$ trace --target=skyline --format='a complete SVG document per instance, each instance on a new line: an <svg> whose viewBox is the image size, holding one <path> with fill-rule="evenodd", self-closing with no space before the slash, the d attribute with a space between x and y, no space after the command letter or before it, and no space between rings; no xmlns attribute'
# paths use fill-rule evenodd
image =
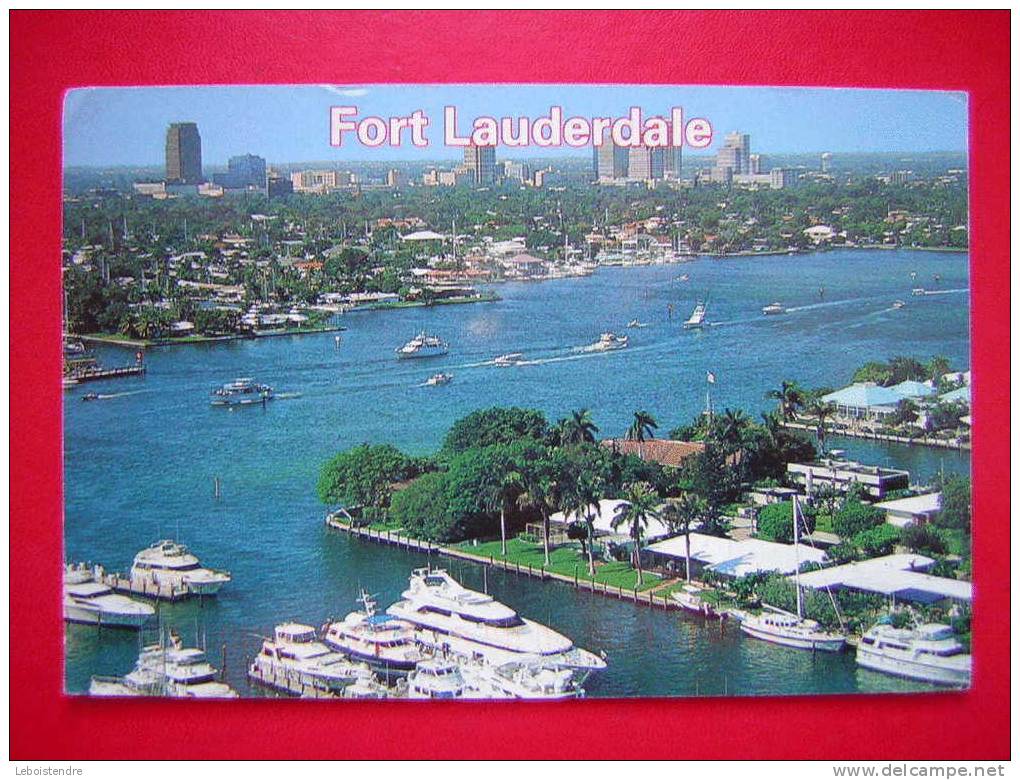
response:
<svg viewBox="0 0 1020 780"><path fill-rule="evenodd" d="M704 117L712 123L714 134L709 148L683 151L696 157L715 154L729 131L749 133L755 154L808 154L829 151L837 154L967 152L967 94L958 92L808 88L549 85L389 85L357 86L305 85L300 86L84 88L67 92L64 105L63 167L163 166L166 128L173 122L197 122L202 138L202 158L211 167L223 166L233 156L252 152L277 165L308 161L341 163L453 161L462 155L462 148L443 145L443 106L456 105L462 134L477 115L541 117L552 105L562 105L565 116L624 116L632 105L649 114L666 113L673 106L682 107L687 117ZM421 109L432 119L428 147L329 146L329 108L334 105L357 105L359 115L397 116ZM499 147L496 152L503 159L579 158L591 155L591 147Z"/></svg>

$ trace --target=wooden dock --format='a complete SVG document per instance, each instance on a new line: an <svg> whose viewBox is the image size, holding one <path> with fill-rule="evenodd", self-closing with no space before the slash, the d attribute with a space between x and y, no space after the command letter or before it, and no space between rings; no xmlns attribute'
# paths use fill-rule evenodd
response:
<svg viewBox="0 0 1020 780"><path fill-rule="evenodd" d="M909 446L929 446L962 451L971 450L972 446L970 442L940 439L926 435L915 438L878 433L862 429L849 428L827 428L827 435L832 436L861 439L901 444ZM789 421L781 422L782 427L790 429L810 432L814 433L817 428L813 425Z"/></svg>
<svg viewBox="0 0 1020 780"><path fill-rule="evenodd" d="M147 370L143 364L134 365L106 368L93 367L77 369L73 369L64 374L64 379L72 379L78 382L83 382L130 376L143 376Z"/></svg>
<svg viewBox="0 0 1020 780"><path fill-rule="evenodd" d="M329 699L341 698L338 694L327 688L320 682L314 681L297 672L285 671L280 673L273 669L267 670L253 664L248 666L248 679L253 684L287 694L304 698Z"/></svg>
<svg viewBox="0 0 1020 780"><path fill-rule="evenodd" d="M616 587L579 577L576 573L572 576L546 570L544 566L535 567L488 556L477 555L462 549L444 546L412 538L388 531L379 531L364 527L353 526L334 513L326 517L326 527L372 542L462 560L532 578L558 581L579 590L584 590L600 595L664 610L676 610L680 607L667 596L655 594L651 591L641 591Z"/></svg>
<svg viewBox="0 0 1020 780"><path fill-rule="evenodd" d="M163 601L176 602L192 598L202 598L198 594L194 594L185 586L175 587L166 583L157 583L141 578L128 578L116 573L102 575L97 579L117 592Z"/></svg>

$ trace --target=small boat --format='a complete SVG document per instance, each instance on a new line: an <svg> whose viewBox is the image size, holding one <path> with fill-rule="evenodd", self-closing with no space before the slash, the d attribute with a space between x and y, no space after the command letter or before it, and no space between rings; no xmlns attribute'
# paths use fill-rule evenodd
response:
<svg viewBox="0 0 1020 780"><path fill-rule="evenodd" d="M955 637L951 627L943 624L924 624L912 629L896 628L887 622L879 622L865 633L856 649L856 661L858 666L896 676L937 684L970 686L972 659Z"/></svg>
<svg viewBox="0 0 1020 780"><path fill-rule="evenodd" d="M91 401L99 399L99 394L95 392L90 392L82 396L82 401Z"/></svg>
<svg viewBox="0 0 1020 780"><path fill-rule="evenodd" d="M689 583L682 586L680 590L672 592L671 596L673 601L686 611L709 618L721 617L720 614L711 603L704 599L703 589Z"/></svg>
<svg viewBox="0 0 1020 780"><path fill-rule="evenodd" d="M509 353L498 356L493 360L493 364L500 367L512 367L520 364L523 359L523 353L516 352L514 353Z"/></svg>
<svg viewBox="0 0 1020 780"><path fill-rule="evenodd" d="M431 376L423 383L427 386L436 386L449 384L453 378L453 374L443 373L438 373Z"/></svg>
<svg viewBox="0 0 1020 780"><path fill-rule="evenodd" d="M677 280L681 282L685 282L689 281L689 275L685 273L677 277Z"/></svg>
<svg viewBox="0 0 1020 780"><path fill-rule="evenodd" d="M216 390L212 394L211 404L215 406L230 406L258 404L273 400L274 396L274 389L268 385L257 383L250 377L242 377L224 385Z"/></svg>
<svg viewBox="0 0 1020 780"><path fill-rule="evenodd" d="M85 564L70 564L65 568L63 590L63 612L65 621L109 627L121 627L140 630L154 615L156 610L150 605L113 592L112 588L103 582L103 573L101 567L91 567Z"/></svg>
<svg viewBox="0 0 1020 780"><path fill-rule="evenodd" d="M799 506L796 496L793 496L793 543L795 554L795 576L797 613L794 614L778 608L766 605L764 610L759 614L745 613L741 618L740 629L749 636L783 646L814 651L841 652L846 642L846 636L826 631L814 620L803 617L802 595L799 578Z"/></svg>
<svg viewBox="0 0 1020 780"><path fill-rule="evenodd" d="M465 699L468 691L464 678L461 674L457 663L438 659L428 659L418 664L408 677L408 699Z"/></svg>
<svg viewBox="0 0 1020 780"><path fill-rule="evenodd" d="M786 308L779 302L774 302L763 307L761 312L765 315L778 315L786 312Z"/></svg>
<svg viewBox="0 0 1020 780"><path fill-rule="evenodd" d="M707 303L698 301L691 315L683 324L684 329L690 329L701 328L705 323L707 312Z"/></svg>
<svg viewBox="0 0 1020 780"><path fill-rule="evenodd" d="M605 332L600 335L599 340L590 346L590 349L598 351L608 351L625 348L628 344L628 337L625 336L621 337L612 332Z"/></svg>
<svg viewBox="0 0 1020 780"><path fill-rule="evenodd" d="M436 357L446 355L449 350L449 344L436 336L428 334L423 330L407 343L395 350L399 359Z"/></svg>
<svg viewBox="0 0 1020 780"><path fill-rule="evenodd" d="M644 323L636 319L634 319L627 323L627 328L644 328L648 326L647 323Z"/></svg>
<svg viewBox="0 0 1020 780"><path fill-rule="evenodd" d="M912 295L917 296L922 296L926 295L926 290L921 287L916 287L912 289Z"/></svg>
<svg viewBox="0 0 1020 780"><path fill-rule="evenodd" d="M464 662L459 669L468 689L465 698L507 698L537 700L562 700L581 697L585 694L571 670L539 663L509 663L498 666L480 662Z"/></svg>
<svg viewBox="0 0 1020 780"><path fill-rule="evenodd" d="M130 573L132 583L150 583L158 586L167 585L175 589L183 588L196 596L215 595L223 585L231 581L231 576L228 572L202 567L197 558L183 545L171 540L160 540L136 555Z"/></svg>
<svg viewBox="0 0 1020 780"><path fill-rule="evenodd" d="M904 308L906 304L903 300L897 300L893 302L892 307L894 309L900 309Z"/></svg>

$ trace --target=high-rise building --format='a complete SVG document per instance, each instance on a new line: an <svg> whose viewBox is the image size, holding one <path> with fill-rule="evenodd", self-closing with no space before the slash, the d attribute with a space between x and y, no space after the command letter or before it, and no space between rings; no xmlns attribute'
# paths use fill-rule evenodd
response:
<svg viewBox="0 0 1020 780"><path fill-rule="evenodd" d="M749 170L746 172L752 175L760 175L762 172L762 166L763 164L761 154L749 154Z"/></svg>
<svg viewBox="0 0 1020 780"><path fill-rule="evenodd" d="M821 155L821 173L827 173L830 171L833 154L826 152Z"/></svg>
<svg viewBox="0 0 1020 780"><path fill-rule="evenodd" d="M475 185L486 185L494 183L496 178L495 146L483 146L469 145L464 148L463 163L464 167L470 169L473 175Z"/></svg>
<svg viewBox="0 0 1020 780"><path fill-rule="evenodd" d="M634 146L629 149L628 169L627 178L635 180L642 180L661 179L664 175L664 148L658 147Z"/></svg>
<svg viewBox="0 0 1020 780"><path fill-rule="evenodd" d="M166 177L169 182L174 183L196 184L202 182L201 140L196 123L191 122L170 124L166 136Z"/></svg>
<svg viewBox="0 0 1020 780"><path fill-rule="evenodd" d="M593 146L593 174L595 179L603 181L622 179L628 177L629 153L629 148L617 146L612 140L608 130L603 134L603 143L599 146Z"/></svg>
<svg viewBox="0 0 1020 780"><path fill-rule="evenodd" d="M799 171L789 168L774 168L770 171L771 183L772 189L781 189L795 186L799 180Z"/></svg>
<svg viewBox="0 0 1020 780"><path fill-rule="evenodd" d="M668 179L679 180L682 178L682 147L666 146L663 150L663 176Z"/></svg>
<svg viewBox="0 0 1020 780"><path fill-rule="evenodd" d="M719 181L732 180L733 176L750 173L750 135L732 131L725 136L724 144L717 154L715 167L713 171L713 179ZM725 173L726 169L729 169L729 174Z"/></svg>
<svg viewBox="0 0 1020 780"><path fill-rule="evenodd" d="M226 189L240 189L255 188L262 189L266 187L266 162L264 158L250 154L230 158L228 162L228 171L224 174L213 174L213 181Z"/></svg>

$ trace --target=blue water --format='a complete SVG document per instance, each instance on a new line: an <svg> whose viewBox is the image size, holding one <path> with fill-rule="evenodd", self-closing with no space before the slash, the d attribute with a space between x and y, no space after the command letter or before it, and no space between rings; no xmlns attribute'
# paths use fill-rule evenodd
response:
<svg viewBox="0 0 1020 780"><path fill-rule="evenodd" d="M758 413L771 407L762 395L787 377L807 386L845 384L858 364L895 355L946 355L955 367L969 367L969 304L967 255L900 251L845 251L805 256L699 261L681 266L603 269L587 278L499 285L500 302L347 314L339 349L332 333L150 349L146 377L93 383L87 388L112 397L82 404L82 389L65 392L66 558L103 562L110 570L125 570L138 550L160 537L179 536L210 565L230 569L235 579L214 601L162 606L163 617L191 639L202 634L216 663L225 644L228 680L245 693L244 664L276 623L290 618L317 625L350 610L360 586L378 594L382 605L395 599L421 556L348 539L325 531L314 488L319 466L330 454L360 442L391 442L414 454L433 451L452 422L480 406L515 405L540 408L552 421L580 407L590 408L603 436L622 435L635 409L648 409L659 419L661 435L704 408L707 370L714 372L713 403ZM570 636L581 646L609 653L610 669L587 685L590 696L787 693L916 690L918 686L856 669L851 656L814 656L742 638L735 629L575 592L569 588L489 572L490 593ZM123 674L133 665L138 637L73 625L67 632L67 689L82 692L93 674ZM941 470L967 472L969 456L951 451L839 439L838 445L865 462L906 467L919 482ZM234 411L208 405L208 393L218 385L245 374L299 396ZM392 351L423 327L450 341L450 355L425 361L397 361ZM608 328L631 338L627 350L592 354L582 350ZM680 328L697 298L708 295L710 328L696 333ZM530 364L506 370L488 364L495 355L522 351ZM470 564L448 563L468 586L482 587L482 570ZM108 365L131 362L130 351L104 347L99 358ZM421 387L427 376L442 370L455 375L450 386ZM792 310L784 316L764 317L759 309L777 299ZM911 297L915 284L938 290L938 295ZM635 317L650 327L626 329ZM221 498L214 498L213 479L221 481ZM890 308L896 298L908 303L901 311Z"/></svg>

